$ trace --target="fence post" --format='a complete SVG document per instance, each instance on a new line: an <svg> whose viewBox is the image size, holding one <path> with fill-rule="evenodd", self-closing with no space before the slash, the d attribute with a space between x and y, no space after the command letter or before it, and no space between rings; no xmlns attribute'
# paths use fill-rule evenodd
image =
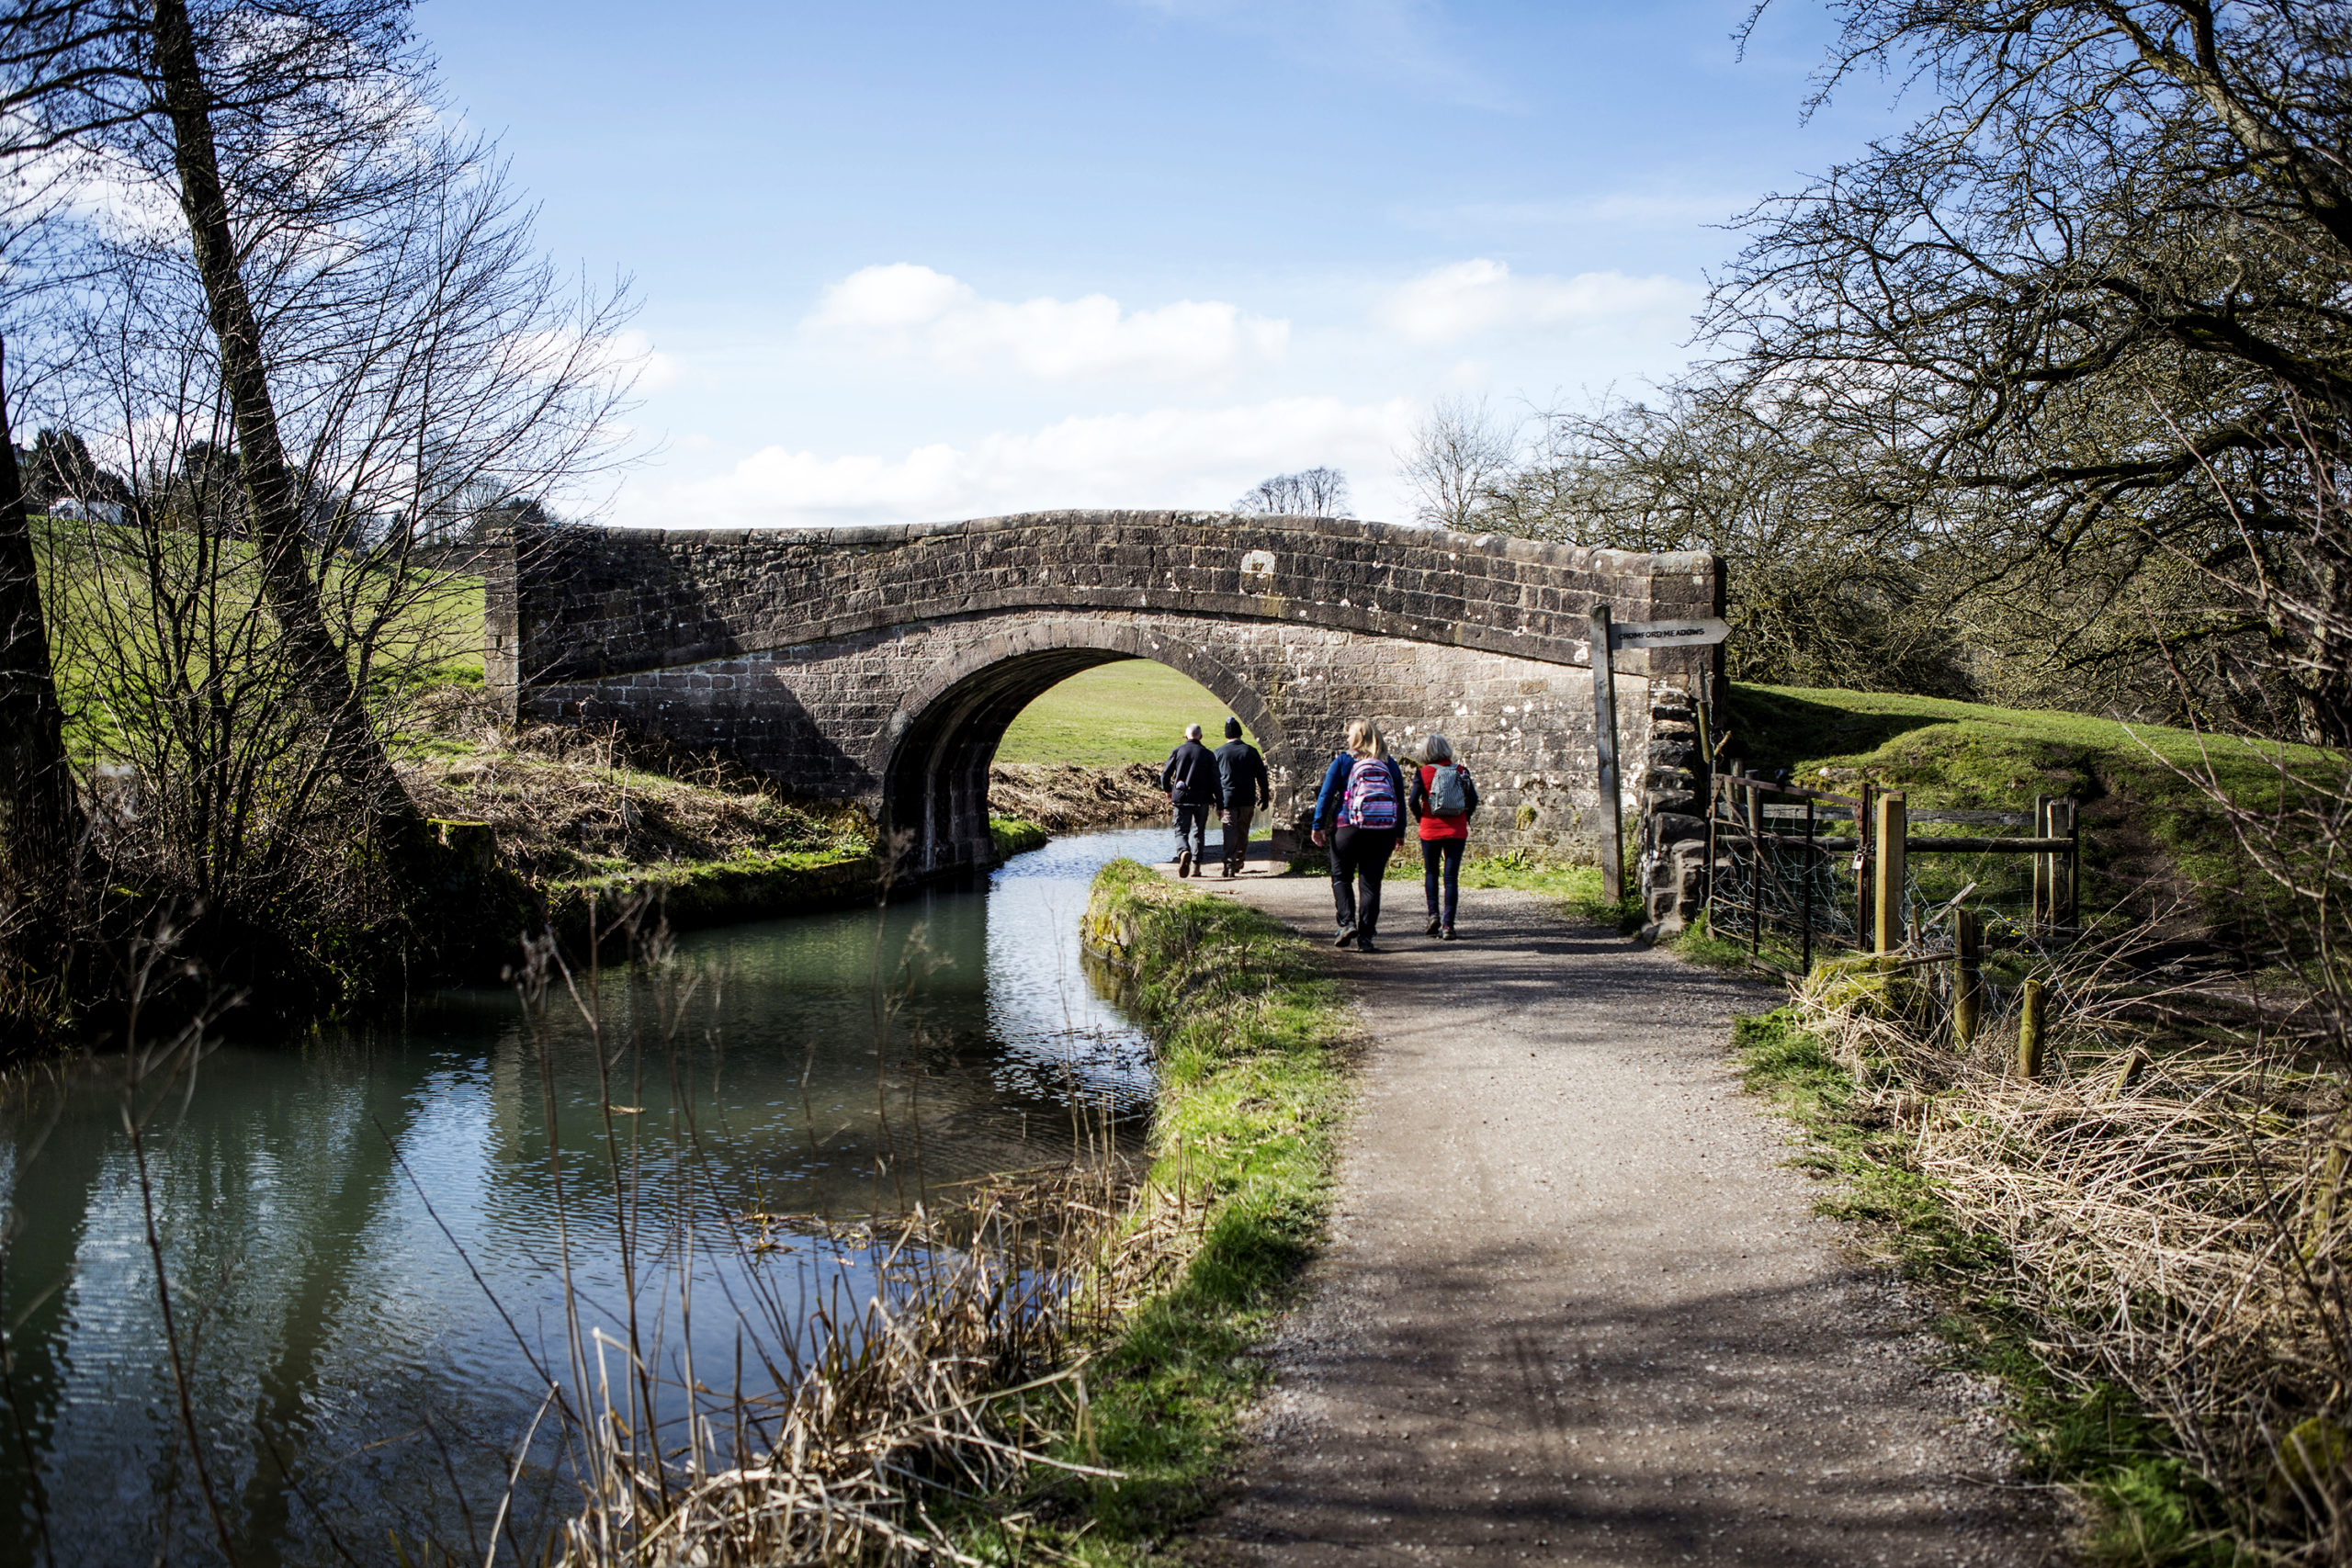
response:
<svg viewBox="0 0 2352 1568"><path fill-rule="evenodd" d="M2056 854L2052 854L2052 924L2064 930L2079 925L2077 899L2079 881L2079 815L2076 802L2067 797L2052 802L2050 836L2069 839L2071 847L2064 852L2067 861L2063 877L2057 874Z"/></svg>
<svg viewBox="0 0 2352 1568"><path fill-rule="evenodd" d="M2042 981L2029 977L2023 984L2017 1065L2019 1075L2028 1077L2038 1076L2042 1061L2044 1036L2044 997Z"/></svg>
<svg viewBox="0 0 2352 1568"><path fill-rule="evenodd" d="M1966 908L1954 911L1956 962L1953 1015L1956 1037L1962 1047L1973 1043L1978 1029L1982 1001L1981 951L1981 923L1979 915Z"/></svg>
<svg viewBox="0 0 2352 1568"><path fill-rule="evenodd" d="M1801 939L1801 972L1809 975L1812 968L1813 940L1812 898L1812 872L1814 868L1814 852L1815 802L1809 795L1806 798L1804 840L1801 854L1801 875L1802 899L1800 919Z"/></svg>
<svg viewBox="0 0 2352 1568"><path fill-rule="evenodd" d="M1605 603L1593 605L1589 614L1589 664L1593 678L1600 808L1605 819L1600 848L1605 901L1613 904L1623 898L1623 887L1622 804L1618 759L1610 607Z"/></svg>
<svg viewBox="0 0 2352 1568"><path fill-rule="evenodd" d="M1905 873L1906 796L1904 792L1891 790L1880 795L1876 801L1874 874L1872 880L1872 911L1874 919L1874 951L1883 953L1894 953L1904 944L1903 910Z"/></svg>
<svg viewBox="0 0 2352 1568"><path fill-rule="evenodd" d="M1751 856L1749 908L1751 958L1760 953L1761 910L1761 892L1764 850L1761 833L1762 816L1759 791L1752 783L1748 785L1747 818Z"/></svg>
<svg viewBox="0 0 2352 1568"><path fill-rule="evenodd" d="M1717 888L1716 868L1718 847L1717 819L1724 785L1720 774L1711 770L1708 775L1706 815L1706 908L1708 927L1712 934L1713 924L1713 897Z"/></svg>
<svg viewBox="0 0 2352 1568"><path fill-rule="evenodd" d="M2052 898L2052 856L2046 852L2036 851L2031 857L2032 881L2030 926L2039 933L2050 924ZM2034 838L2050 838L2051 796L2039 794L2035 798L2031 831Z"/></svg>
<svg viewBox="0 0 2352 1568"><path fill-rule="evenodd" d="M1872 830L1874 785L1866 780L1861 785L1860 804L1854 814L1858 846L1856 878L1855 946L1858 952L1869 950L1874 928L1871 888L1874 861Z"/></svg>

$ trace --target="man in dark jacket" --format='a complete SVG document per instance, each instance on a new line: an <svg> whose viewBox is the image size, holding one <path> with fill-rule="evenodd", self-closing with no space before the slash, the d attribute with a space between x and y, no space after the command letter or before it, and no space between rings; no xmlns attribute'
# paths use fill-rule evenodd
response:
<svg viewBox="0 0 2352 1568"><path fill-rule="evenodd" d="M1202 726L1193 724L1187 727L1184 741L1175 749L1163 768L1160 785L1168 793L1173 810L1178 846L1175 860L1179 877L1191 876L1205 858L1205 828L1209 814L1219 807L1221 799L1216 755L1202 743Z"/></svg>
<svg viewBox="0 0 2352 1568"><path fill-rule="evenodd" d="M1224 725L1226 742L1216 752L1223 804L1221 817L1224 876L1238 875L1244 865L1250 826L1255 812L1270 804L1270 777L1260 752L1241 739L1242 728L1238 717L1228 716Z"/></svg>

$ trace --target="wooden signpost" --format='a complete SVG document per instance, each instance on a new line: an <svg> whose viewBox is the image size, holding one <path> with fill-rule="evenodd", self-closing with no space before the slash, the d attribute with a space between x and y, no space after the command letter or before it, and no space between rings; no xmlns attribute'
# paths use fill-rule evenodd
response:
<svg viewBox="0 0 2352 1568"><path fill-rule="evenodd" d="M1729 629L1723 620L1708 617L1681 620L1612 625L1609 605L1597 603L1590 611L1590 667L1593 674L1598 787L1605 823L1600 846L1604 901L1614 903L1623 897L1623 812L1614 697L1614 649L1711 646L1724 641Z"/></svg>
<svg viewBox="0 0 2352 1568"><path fill-rule="evenodd" d="M1614 697L1612 648L1615 635L1607 604L1595 604L1590 612L1590 654L1595 707L1595 728L1600 802L1604 820L1600 849L1604 903L1614 904L1623 897L1623 829Z"/></svg>

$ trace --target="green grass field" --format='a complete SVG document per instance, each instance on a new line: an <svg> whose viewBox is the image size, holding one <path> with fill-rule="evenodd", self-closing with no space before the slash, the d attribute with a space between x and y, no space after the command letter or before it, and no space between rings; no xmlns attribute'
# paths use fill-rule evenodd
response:
<svg viewBox="0 0 2352 1568"><path fill-rule="evenodd" d="M1063 682L1037 699L1013 721L999 748L996 761L1008 763L1077 763L1094 767L1162 761L1182 739L1185 724L1201 723L1210 745L1219 744L1227 709L1203 687L1171 668L1140 659L1091 669Z"/></svg>

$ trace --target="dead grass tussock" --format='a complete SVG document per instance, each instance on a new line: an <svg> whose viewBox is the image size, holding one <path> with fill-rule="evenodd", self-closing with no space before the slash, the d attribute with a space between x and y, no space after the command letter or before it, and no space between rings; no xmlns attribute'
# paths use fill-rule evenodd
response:
<svg viewBox="0 0 2352 1568"><path fill-rule="evenodd" d="M2000 1289L2029 1322L2036 1351L2052 1375L2086 1396L2102 1382L2124 1387L2172 1430L2183 1456L2225 1503L2233 1536L2276 1561L2345 1562L2352 1475L2341 1464L2302 1486L2277 1461L2282 1438L2305 1422L2344 1423L2352 1360L2344 1290L2352 1258L2352 1205L2340 1201L2352 1134L2342 1082L2299 1052L2248 1031L2232 1038L2167 1039L2143 1021L2169 1012L2208 1012L2194 996L2166 997L2119 983L2113 952L2059 959L2049 977L2052 1049L2041 1077L2020 1077L2005 1060L2018 1039L2015 997L1997 998L1973 1051L1953 1045L1948 1012L1929 987L1896 977L1883 990L1861 992L1818 973L1798 998L1798 1020L1854 1077L1860 1111L1893 1121L1908 1135L1908 1158L1967 1231L1996 1240L2006 1260Z"/></svg>
<svg viewBox="0 0 2352 1568"><path fill-rule="evenodd" d="M989 769L989 802L993 811L1036 823L1053 834L1161 820L1170 812L1167 796L1159 787L1159 769L1145 763L1099 767L1076 764L1000 764Z"/></svg>
<svg viewBox="0 0 2352 1568"><path fill-rule="evenodd" d="M445 744L413 750L402 771L428 816L489 822L506 862L527 880L543 884L668 862L721 861L743 854L830 851L862 853L873 848L872 826L853 807L793 798L759 774L718 754L696 753L661 739L628 736L615 728L539 725L506 728L486 716L470 692L456 688L432 717L432 730Z"/></svg>
<svg viewBox="0 0 2352 1568"><path fill-rule="evenodd" d="M1118 1472L1069 1455L1091 1450L1087 1371L1091 1349L1136 1305L1166 1289L1199 1246L1209 1210L1184 1185L1148 1181L1120 1162L1099 1162L993 1178L974 1185L962 1202L917 1212L896 1226L795 1215L748 1215L751 1229L779 1227L860 1248L887 1240L886 1288L854 1315L814 1322L818 1356L772 1401L741 1403L729 1413L738 1430L700 1432L683 1475L673 1457L647 1454L621 1415L607 1411L600 1423L599 1485L569 1528L561 1562L584 1567L978 1562L958 1544L963 1510L976 1501L1013 1496L1036 1469L1111 1479ZM992 1526L1016 1538L1035 1522L1034 1515L990 1509ZM718 1467L708 1456L759 1451L758 1462Z"/></svg>

